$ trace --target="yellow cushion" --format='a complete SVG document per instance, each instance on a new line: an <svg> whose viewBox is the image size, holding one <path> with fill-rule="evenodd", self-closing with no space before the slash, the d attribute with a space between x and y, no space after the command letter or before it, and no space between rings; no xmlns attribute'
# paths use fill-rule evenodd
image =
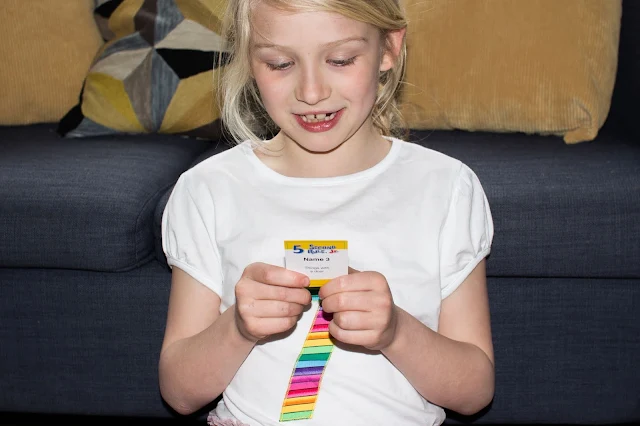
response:
<svg viewBox="0 0 640 426"><path fill-rule="evenodd" d="M409 26L407 40L409 55L404 100L402 111L412 129L460 129L474 131L518 132L562 135L566 143L575 143L594 139L604 122L609 110L616 72L622 0L405 0Z"/></svg>
<svg viewBox="0 0 640 426"><path fill-rule="evenodd" d="M0 13L0 57L2 61L0 68L0 125L18 125L42 122L56 122L77 102L86 73L96 52L103 43L92 15L93 0L54 1L46 0L1 0Z"/></svg>

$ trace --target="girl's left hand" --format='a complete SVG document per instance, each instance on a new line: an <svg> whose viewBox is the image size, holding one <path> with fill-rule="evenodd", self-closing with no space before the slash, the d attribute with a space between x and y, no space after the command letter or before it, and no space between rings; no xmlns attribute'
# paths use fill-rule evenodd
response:
<svg viewBox="0 0 640 426"><path fill-rule="evenodd" d="M349 274L333 279L322 287L319 294L324 312L333 313L333 319L329 325L329 331L332 336L343 343L363 346L371 350L382 350L389 346L395 337L397 318L397 311L386 279L382 274L375 272L362 272L349 268Z"/></svg>

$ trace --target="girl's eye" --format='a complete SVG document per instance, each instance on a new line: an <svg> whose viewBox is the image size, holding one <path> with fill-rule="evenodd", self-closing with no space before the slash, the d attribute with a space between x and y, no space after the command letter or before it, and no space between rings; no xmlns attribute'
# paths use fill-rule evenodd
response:
<svg viewBox="0 0 640 426"><path fill-rule="evenodd" d="M289 68L293 65L293 62L288 62L284 63L280 63L276 64L266 63L266 65L270 70L275 71L280 71L285 70Z"/></svg>
<svg viewBox="0 0 640 426"><path fill-rule="evenodd" d="M354 64L356 57L352 57L352 58L341 60L329 60L328 62L335 66L340 67L348 66Z"/></svg>

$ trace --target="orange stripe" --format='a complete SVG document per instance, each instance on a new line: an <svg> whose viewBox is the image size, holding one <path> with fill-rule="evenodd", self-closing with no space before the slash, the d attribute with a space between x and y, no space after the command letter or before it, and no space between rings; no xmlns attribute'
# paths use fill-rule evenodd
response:
<svg viewBox="0 0 640 426"><path fill-rule="evenodd" d="M326 339L330 338L329 337L329 332L312 332L314 333L309 333L306 340Z"/></svg>
<svg viewBox="0 0 640 426"><path fill-rule="evenodd" d="M297 405L304 404L315 403L317 398L317 395L312 395L314 396L309 396L293 398L289 398L285 399L284 404L284 406Z"/></svg>

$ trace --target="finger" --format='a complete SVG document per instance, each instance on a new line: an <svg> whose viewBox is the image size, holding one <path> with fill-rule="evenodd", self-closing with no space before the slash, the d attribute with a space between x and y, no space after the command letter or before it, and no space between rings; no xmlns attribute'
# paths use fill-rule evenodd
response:
<svg viewBox="0 0 640 426"><path fill-rule="evenodd" d="M273 318L294 317L300 315L304 309L303 305L296 303L292 303L274 300L255 300L250 303L241 304L237 307L243 316L247 315L259 318Z"/></svg>
<svg viewBox="0 0 640 426"><path fill-rule="evenodd" d="M378 298L373 292L365 291L350 291L331 294L327 297L322 299L322 307L325 312L332 313L350 311L355 311L368 312L374 309L379 305Z"/></svg>
<svg viewBox="0 0 640 426"><path fill-rule="evenodd" d="M355 269L350 267L348 267L348 274L353 274L361 272L361 271Z"/></svg>
<svg viewBox="0 0 640 426"><path fill-rule="evenodd" d="M333 320L329 325L329 332L331 336L339 341L347 344L356 345L367 347L375 346L380 334L376 331L370 330L345 330L339 327Z"/></svg>
<svg viewBox="0 0 640 426"><path fill-rule="evenodd" d="M244 276L235 287L236 299L238 303L243 301L266 300L275 300L306 305L311 304L311 296L309 291L305 288L292 288L267 284L255 281Z"/></svg>
<svg viewBox="0 0 640 426"><path fill-rule="evenodd" d="M333 321L341 330L379 330L385 327L387 320L386 316L376 315L370 312L352 311L346 311L333 314Z"/></svg>
<svg viewBox="0 0 640 426"><path fill-rule="evenodd" d="M388 288L386 280L381 274L374 272L359 272L341 276L334 279L325 284L321 289L319 293L320 298L323 299L332 294L347 291L370 291L378 289Z"/></svg>
<svg viewBox="0 0 640 426"><path fill-rule="evenodd" d="M248 278L261 283L286 287L305 287L309 285L309 278L305 275L297 272L291 271L285 268L273 265L262 263L253 263L246 267L243 273L243 277Z"/></svg>
<svg viewBox="0 0 640 426"><path fill-rule="evenodd" d="M257 290L254 295L254 299L262 300L279 301L299 304L300 305L308 305L311 301L311 294L307 289L301 288L292 288L269 285L259 283Z"/></svg>
<svg viewBox="0 0 640 426"><path fill-rule="evenodd" d="M250 335L254 336L259 340L271 335L284 332L294 327L299 319L296 315L295 317L273 318L260 318L254 321L245 322L245 328Z"/></svg>

